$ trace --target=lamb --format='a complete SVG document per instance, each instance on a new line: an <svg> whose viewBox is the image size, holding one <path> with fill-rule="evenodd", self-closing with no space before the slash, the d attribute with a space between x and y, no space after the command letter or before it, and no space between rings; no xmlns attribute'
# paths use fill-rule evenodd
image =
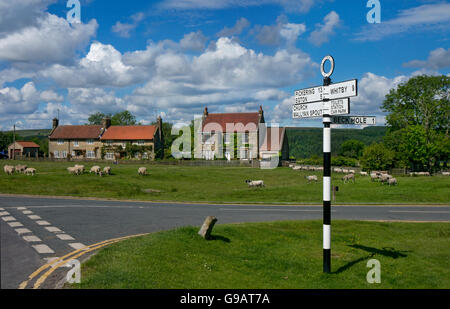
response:
<svg viewBox="0 0 450 309"><path fill-rule="evenodd" d="M12 166L5 165L4 168L4 172L9 175L10 175L14 174L15 170L15 168L16 167Z"/></svg>
<svg viewBox="0 0 450 309"><path fill-rule="evenodd" d="M249 187L265 187L264 182L265 181L260 180L254 181L248 180L244 181L247 183Z"/></svg>
<svg viewBox="0 0 450 309"><path fill-rule="evenodd" d="M138 174L141 175L147 175L147 169L146 167L142 167L138 169Z"/></svg>
<svg viewBox="0 0 450 309"><path fill-rule="evenodd" d="M94 166L90 169L90 173L93 173L98 174L101 170L102 169L98 166Z"/></svg>
<svg viewBox="0 0 450 309"><path fill-rule="evenodd" d="M351 180L352 180L354 184L355 182L355 175L353 174L347 174L349 175L344 175L346 176L342 177L343 182L346 183Z"/></svg>
<svg viewBox="0 0 450 309"><path fill-rule="evenodd" d="M81 173L82 174L83 174L85 170L85 166L83 165L75 165L75 168L79 168L79 169Z"/></svg>
<svg viewBox="0 0 450 309"><path fill-rule="evenodd" d="M315 175L311 175L313 176L305 176L305 177L308 181L309 184L312 180L313 181L318 182L318 177Z"/></svg>
<svg viewBox="0 0 450 309"><path fill-rule="evenodd" d="M36 173L36 169L34 168L27 168L24 172L24 174L29 175L31 174L33 177Z"/></svg>
<svg viewBox="0 0 450 309"><path fill-rule="evenodd" d="M103 171L104 174L109 175L111 174L111 167L108 166L104 168Z"/></svg>
<svg viewBox="0 0 450 309"><path fill-rule="evenodd" d="M79 175L81 172L81 170L77 167L68 167L67 170L70 174Z"/></svg>
<svg viewBox="0 0 450 309"><path fill-rule="evenodd" d="M391 178L387 180L387 184L390 186L391 185L398 185L397 179L392 177L393 178Z"/></svg>
<svg viewBox="0 0 450 309"><path fill-rule="evenodd" d="M24 173L27 168L27 166L25 165L18 165L15 167L15 171L20 173Z"/></svg>

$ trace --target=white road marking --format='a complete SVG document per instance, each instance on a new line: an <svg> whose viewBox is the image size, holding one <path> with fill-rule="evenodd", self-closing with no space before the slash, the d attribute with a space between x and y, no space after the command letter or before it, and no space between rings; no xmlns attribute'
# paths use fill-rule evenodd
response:
<svg viewBox="0 0 450 309"><path fill-rule="evenodd" d="M15 230L19 235L24 234L30 233L32 232L28 229L24 228L20 228Z"/></svg>
<svg viewBox="0 0 450 309"><path fill-rule="evenodd" d="M25 210L21 212L26 215L33 214L33 212L29 210Z"/></svg>
<svg viewBox="0 0 450 309"><path fill-rule="evenodd" d="M221 208L220 211L261 211L261 212L265 211L269 212L273 211L282 212L321 212L324 210L320 209L309 210L305 209L251 209L233 208L234 209L228 208ZM336 210L332 210L332 212L337 212Z"/></svg>
<svg viewBox="0 0 450 309"><path fill-rule="evenodd" d="M59 228L55 227L45 227L46 230L50 232L56 233L58 232L62 232Z"/></svg>
<svg viewBox="0 0 450 309"><path fill-rule="evenodd" d="M28 217L33 220L38 220L43 219L39 216L35 215L29 215Z"/></svg>
<svg viewBox="0 0 450 309"><path fill-rule="evenodd" d="M3 211L4 212L0 212L0 217L2 216L6 216L9 215L9 212Z"/></svg>
<svg viewBox="0 0 450 309"><path fill-rule="evenodd" d="M405 210L403 211L391 210L388 212L395 213L419 213L436 214L446 214L450 213L450 211L410 211Z"/></svg>
<svg viewBox="0 0 450 309"><path fill-rule="evenodd" d="M68 245L77 250L80 249L82 249L87 246L83 245L85 244L79 243L71 243Z"/></svg>
<svg viewBox="0 0 450 309"><path fill-rule="evenodd" d="M22 207L17 207L17 210L25 210L28 208Z"/></svg>
<svg viewBox="0 0 450 309"><path fill-rule="evenodd" d="M44 244L40 244L38 245L34 245L32 246L38 253L43 254L51 254L55 252L51 249L51 248Z"/></svg>
<svg viewBox="0 0 450 309"><path fill-rule="evenodd" d="M8 217L2 217L2 219L6 222L15 221L16 219L14 217L10 216Z"/></svg>
<svg viewBox="0 0 450 309"><path fill-rule="evenodd" d="M4 211L5 209L4 208L0 208L0 211Z"/></svg>
<svg viewBox="0 0 450 309"><path fill-rule="evenodd" d="M67 234L58 234L56 235L59 239L64 240L76 240L73 237Z"/></svg>
<svg viewBox="0 0 450 309"><path fill-rule="evenodd" d="M23 236L23 239L28 242L41 242L41 239L36 236L32 235L30 236Z"/></svg>
<svg viewBox="0 0 450 309"><path fill-rule="evenodd" d="M21 227L24 225L19 222L8 222L8 224L9 226L14 228L17 227Z"/></svg>
<svg viewBox="0 0 450 309"><path fill-rule="evenodd" d="M49 222L43 220L41 221L36 221L37 224L42 226L51 225Z"/></svg>

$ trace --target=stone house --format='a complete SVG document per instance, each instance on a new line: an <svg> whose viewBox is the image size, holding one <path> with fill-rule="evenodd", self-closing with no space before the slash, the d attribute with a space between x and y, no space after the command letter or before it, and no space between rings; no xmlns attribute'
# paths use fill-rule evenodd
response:
<svg viewBox="0 0 450 309"><path fill-rule="evenodd" d="M104 121L103 125L69 125L59 126L59 120L55 118L53 121L53 125L52 130L49 136L49 157L57 159L64 159L68 158L79 159L101 159L101 151L102 145L100 138L105 129L106 126L110 125L110 121Z"/></svg>
<svg viewBox="0 0 450 309"><path fill-rule="evenodd" d="M19 156L30 157L38 157L39 153L40 146L33 142L27 141L16 141L16 142L8 146L8 155L9 159L16 158Z"/></svg>
<svg viewBox="0 0 450 309"><path fill-rule="evenodd" d="M273 128L269 127L265 129L265 134L262 134L263 137L260 149L260 158L264 160L265 159L269 159L274 156L278 156L280 160L289 160L289 146L288 139L286 133L286 128Z"/></svg>
<svg viewBox="0 0 450 309"><path fill-rule="evenodd" d="M114 160L120 158L127 148L132 151L136 159L148 159L163 158L164 154L163 148L164 146L164 142L162 128L162 120L159 116L155 125L118 126L111 126L106 129L100 139L103 145L103 158L107 160Z"/></svg>
<svg viewBox="0 0 450 309"><path fill-rule="evenodd" d="M225 158L229 160L234 159L249 160L259 158L259 136L260 128L265 126L264 113L261 105L259 112L249 113L209 113L206 106L204 112L199 124L195 126L197 142L195 146L195 157L210 160Z"/></svg>

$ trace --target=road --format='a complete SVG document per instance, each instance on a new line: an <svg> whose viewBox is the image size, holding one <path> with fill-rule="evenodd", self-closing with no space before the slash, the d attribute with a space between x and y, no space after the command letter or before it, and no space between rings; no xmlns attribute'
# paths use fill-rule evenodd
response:
<svg viewBox="0 0 450 309"><path fill-rule="evenodd" d="M1 259L1 288L17 288L28 276L51 258L60 257L79 248L106 240L124 236L161 231L189 225L200 226L205 218L210 215L218 218L218 224L245 222L257 222L287 220L306 220L322 218L322 208L318 206L282 206L191 204L93 200L52 198L13 197L0 195ZM450 221L450 206L437 207L433 206L333 206L332 219L359 220L420 221Z"/></svg>

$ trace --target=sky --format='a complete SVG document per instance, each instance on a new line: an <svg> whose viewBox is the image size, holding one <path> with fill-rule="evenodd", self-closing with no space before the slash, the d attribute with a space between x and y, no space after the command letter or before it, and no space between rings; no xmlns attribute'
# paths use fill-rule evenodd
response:
<svg viewBox="0 0 450 309"><path fill-rule="evenodd" d="M86 124L90 113L114 113L129 109L143 125L153 122L159 114L165 122L188 123L207 106L210 113L221 112L256 112L262 105L267 123L277 123L282 126L321 127L320 119L291 119L295 90L321 85L320 63L324 56L332 55L336 61L332 82L358 79L358 96L351 99L351 115L377 116L378 125L384 125L384 114L380 107L389 90L417 75L450 75L450 1L380 0L380 23L369 23L373 8L367 0L190 0L128 1L79 0L79 23L76 15L66 14L78 6L65 0L0 0L0 130L11 130L15 123L17 129L50 128L52 119L59 115L60 124Z"/></svg>

